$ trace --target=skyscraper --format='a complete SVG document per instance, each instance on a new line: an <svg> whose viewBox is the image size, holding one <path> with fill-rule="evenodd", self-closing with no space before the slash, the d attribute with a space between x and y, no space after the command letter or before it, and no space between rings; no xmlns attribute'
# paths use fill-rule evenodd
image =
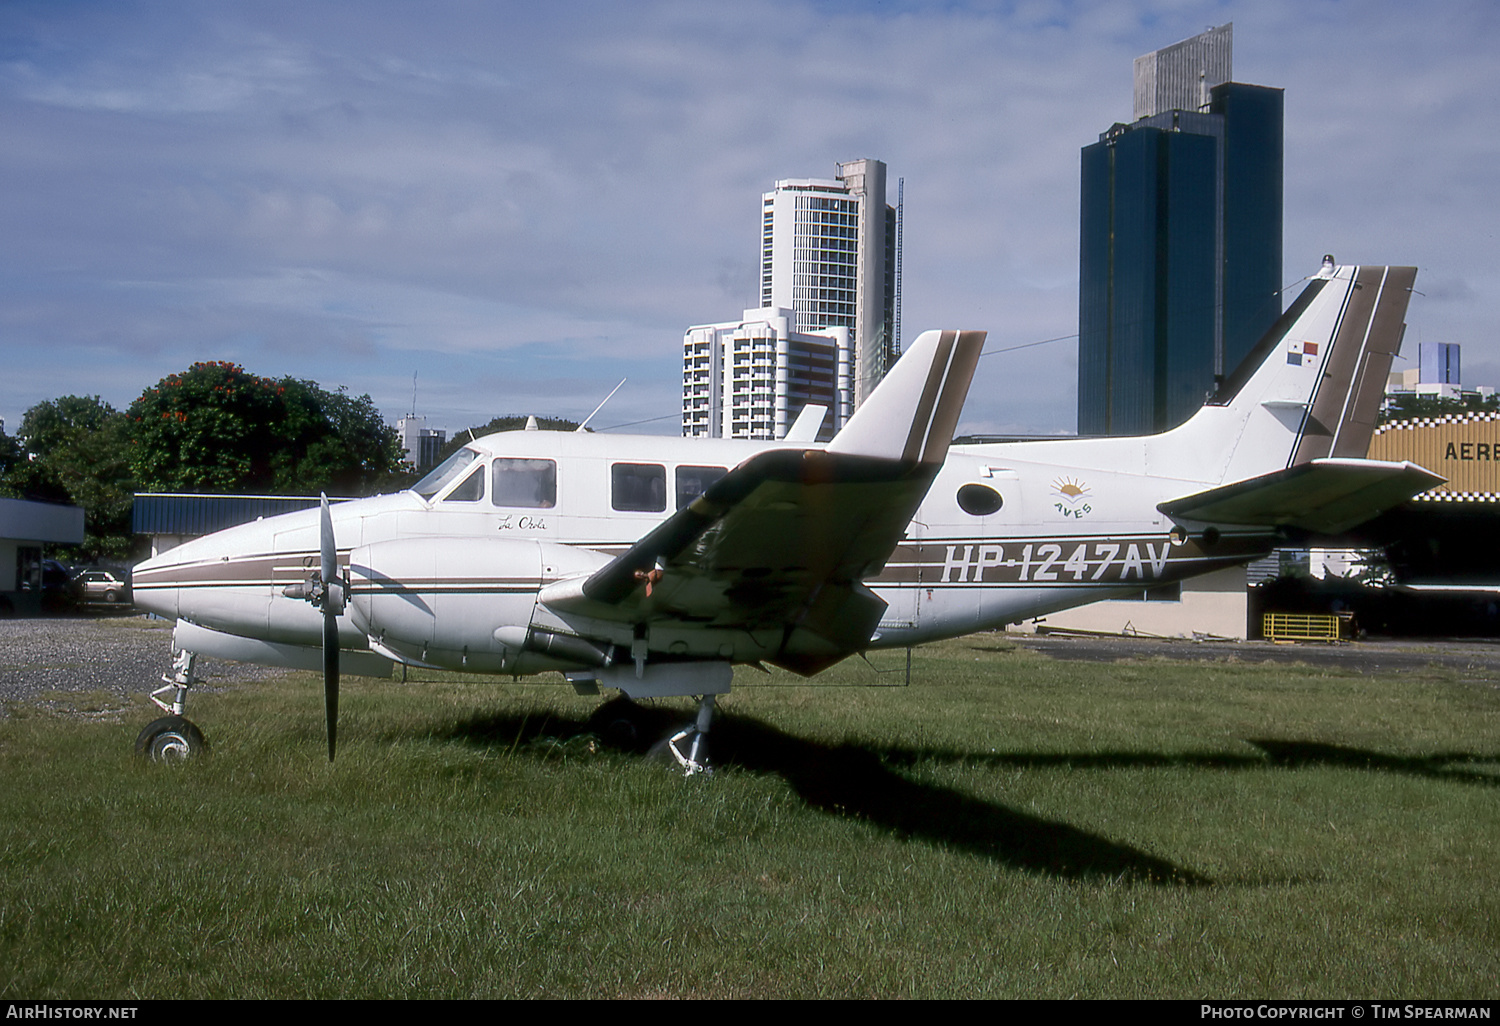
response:
<svg viewBox="0 0 1500 1026"><path fill-rule="evenodd" d="M829 406L821 437L835 433L885 374L900 353L894 327L896 319L897 211L886 203L886 166L880 161L864 159L839 164L836 179L782 179L761 200L760 309L746 310L741 321L690 327L684 337L682 434L779 439L807 403Z"/></svg>
<svg viewBox="0 0 1500 1026"><path fill-rule="evenodd" d="M1226 25L1135 60L1135 122L1115 125L1082 151L1080 262L1079 429L1080 434L1133 434L1165 430L1185 420L1239 362L1281 312L1283 91L1230 81L1232 25Z"/></svg>
<svg viewBox="0 0 1500 1026"><path fill-rule="evenodd" d="M886 164L877 160L864 159L840 163L836 179L790 179L778 181L774 190L762 196L761 306L794 310L797 331L818 331L835 326L848 328L852 349L852 396L847 397L840 418L849 416L882 378L900 351L892 333L895 318L896 210L886 203Z"/></svg>

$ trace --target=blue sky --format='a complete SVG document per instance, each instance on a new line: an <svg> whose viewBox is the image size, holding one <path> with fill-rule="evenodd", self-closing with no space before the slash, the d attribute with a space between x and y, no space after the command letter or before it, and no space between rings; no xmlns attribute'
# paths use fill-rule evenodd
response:
<svg viewBox="0 0 1500 1026"><path fill-rule="evenodd" d="M837 160L877 157L906 182L904 335L936 327L987 328L993 350L1076 332L1079 149L1131 113L1131 61L1138 55L1233 20L1235 80L1286 89L1286 272L1289 283L1316 270L1324 251L1350 262L1418 264L1405 351L1414 365L1416 341L1462 342L1465 383L1500 385L1500 112L1500 6L1486 2L1201 2L817 3L781 1L589 3L52 2L0 1L0 415L13 433L29 405L65 394L98 394L121 409L156 380L200 360L231 360L262 376L293 376L370 395L391 421L412 407L451 432L511 411L582 417L624 376L630 380L595 422L675 433L684 327L734 318L755 299L759 198L780 177L832 176ZM960 431L1069 432L1075 424L1076 344L1071 340L984 357Z"/></svg>

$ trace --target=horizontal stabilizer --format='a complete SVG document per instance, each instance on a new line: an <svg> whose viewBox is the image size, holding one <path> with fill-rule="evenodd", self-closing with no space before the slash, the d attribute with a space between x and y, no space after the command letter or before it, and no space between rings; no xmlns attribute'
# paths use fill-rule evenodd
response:
<svg viewBox="0 0 1500 1026"><path fill-rule="evenodd" d="M1225 525L1272 527L1294 527L1319 533L1337 533L1358 525L1447 480L1412 463L1357 459L1323 458L1162 503L1157 508L1169 517Z"/></svg>

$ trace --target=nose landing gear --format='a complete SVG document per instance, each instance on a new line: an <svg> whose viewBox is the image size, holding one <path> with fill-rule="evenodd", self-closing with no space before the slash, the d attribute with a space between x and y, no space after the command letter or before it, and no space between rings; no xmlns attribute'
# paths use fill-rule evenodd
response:
<svg viewBox="0 0 1500 1026"><path fill-rule="evenodd" d="M151 693L150 699L169 715L150 722L138 736L135 745L135 754L152 762L173 764L204 756L208 750L207 742L198 726L183 717L187 693L194 683L195 653L183 649L174 657L172 676L163 676L164 686ZM171 702L163 701L161 696L168 692L172 694Z"/></svg>

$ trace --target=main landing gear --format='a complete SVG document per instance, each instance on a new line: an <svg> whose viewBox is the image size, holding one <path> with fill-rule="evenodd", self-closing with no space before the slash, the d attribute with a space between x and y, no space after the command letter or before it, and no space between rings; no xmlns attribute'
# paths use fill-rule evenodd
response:
<svg viewBox="0 0 1500 1026"><path fill-rule="evenodd" d="M603 729L599 736L608 741L622 735L631 740L648 735L660 736L633 700L644 698L696 697L699 705L695 721L657 742L647 754L671 758L688 777L709 772L707 739L714 714L717 695L730 692L734 668L727 660L671 661L652 663L644 661L645 645L643 637L639 644L640 657L633 668L623 661L587 670L574 671L566 674L580 695L598 694L601 688L618 689L624 697L607 703L595 714L595 722Z"/></svg>
<svg viewBox="0 0 1500 1026"><path fill-rule="evenodd" d="M687 776L713 772L708 763L707 738L715 708L715 694L699 696L699 708L695 722L674 734L667 742L668 750Z"/></svg>
<svg viewBox="0 0 1500 1026"><path fill-rule="evenodd" d="M168 715L149 723L136 738L135 751L138 756L159 763L178 763L206 755L208 750L207 742L198 726L183 717L187 693L195 682L194 669L197 654L184 650L175 655L172 676L163 675L164 686L151 693L150 699ZM169 691L171 695L170 703L162 698Z"/></svg>
<svg viewBox="0 0 1500 1026"><path fill-rule="evenodd" d="M715 709L715 695L698 696L699 708L694 721L679 729L669 726L673 716L664 709L641 706L624 694L603 704L591 717L588 729L611 748L642 754L651 759L674 763L688 776L712 773L708 758L707 737ZM652 744L648 739L653 737L661 738Z"/></svg>

